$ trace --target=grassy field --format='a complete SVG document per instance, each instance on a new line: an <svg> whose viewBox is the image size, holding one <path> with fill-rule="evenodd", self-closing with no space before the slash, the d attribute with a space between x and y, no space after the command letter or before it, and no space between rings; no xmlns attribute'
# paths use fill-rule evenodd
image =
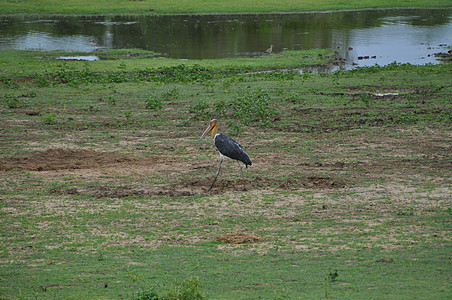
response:
<svg viewBox="0 0 452 300"><path fill-rule="evenodd" d="M187 14L210 13L245 13L268 12L295 12L310 11L356 9L375 8L416 7L450 7L451 3L447 0L430 0L432 1L418 0L393 1L385 0L350 0L346 1L328 0L311 1L303 0L265 1L244 0L240 1L236 0L211 1L199 0L169 0L165 1L145 0L100 0L96 1L80 0L73 0L59 1L57 6L55 1L49 0L17 1L7 0L0 0L0 14L15 14L19 13L46 14L138 14Z"/></svg>
<svg viewBox="0 0 452 300"><path fill-rule="evenodd" d="M3 51L1 55L0 134L0 299L154 299L155 294L168 299L206 297L217 299L319 299L451 299L451 215L452 75L452 64L417 66L392 64L385 67L369 67L345 72L317 74L281 71L298 66L337 64L332 50L278 53L258 58L191 61L161 58L144 51L117 51L101 53L105 59L94 62L66 62L56 60L57 53ZM235 137L244 147L254 164L244 172L248 191L244 191L237 164L227 161L213 191L207 192L220 160L211 141L198 139L212 117L220 120L220 131Z"/></svg>

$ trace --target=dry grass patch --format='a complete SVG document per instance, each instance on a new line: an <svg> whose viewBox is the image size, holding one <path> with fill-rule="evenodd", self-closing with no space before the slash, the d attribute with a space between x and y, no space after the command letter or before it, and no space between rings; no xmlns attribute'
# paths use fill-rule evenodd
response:
<svg viewBox="0 0 452 300"><path fill-rule="evenodd" d="M261 237L256 234L252 233L240 232L231 232L229 233L225 233L220 235L216 237L216 240L223 242L230 243L240 244L247 243L251 243L265 241L269 239Z"/></svg>

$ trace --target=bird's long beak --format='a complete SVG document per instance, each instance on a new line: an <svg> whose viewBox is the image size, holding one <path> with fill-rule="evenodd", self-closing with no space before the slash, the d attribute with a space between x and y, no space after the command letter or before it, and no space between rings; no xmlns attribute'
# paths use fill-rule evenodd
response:
<svg viewBox="0 0 452 300"><path fill-rule="evenodd" d="M209 124L205 131L203 133L201 137L200 136L200 140L204 138L209 132L211 132L214 126L211 124Z"/></svg>

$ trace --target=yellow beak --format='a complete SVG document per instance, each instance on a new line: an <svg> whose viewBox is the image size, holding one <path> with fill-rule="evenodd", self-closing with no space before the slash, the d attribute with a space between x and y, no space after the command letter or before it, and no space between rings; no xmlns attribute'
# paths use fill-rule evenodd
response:
<svg viewBox="0 0 452 300"><path fill-rule="evenodd" d="M209 125L203 133L201 137L200 136L200 140L204 138L208 133L212 131L213 127L210 123Z"/></svg>

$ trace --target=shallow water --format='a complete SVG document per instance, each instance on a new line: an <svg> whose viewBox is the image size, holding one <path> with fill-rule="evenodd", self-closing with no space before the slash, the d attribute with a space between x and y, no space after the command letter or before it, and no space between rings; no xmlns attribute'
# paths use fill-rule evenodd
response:
<svg viewBox="0 0 452 300"><path fill-rule="evenodd" d="M355 66L385 65L394 62L418 64L437 63L434 53L446 52L452 47L452 9L411 9L407 10L373 10L287 14L239 15L167 16L107 16L85 17L55 17L42 19L29 17L0 17L0 49L88 52L115 49L135 48L155 51L170 57L198 59L233 57L245 57L265 55L264 51L272 44L274 53L287 49L293 50L319 48L333 48L339 50L340 56L346 59L345 69Z"/></svg>
<svg viewBox="0 0 452 300"><path fill-rule="evenodd" d="M101 59L97 56L89 55L87 56L63 56L56 58L59 60L68 60L85 61L96 61Z"/></svg>

